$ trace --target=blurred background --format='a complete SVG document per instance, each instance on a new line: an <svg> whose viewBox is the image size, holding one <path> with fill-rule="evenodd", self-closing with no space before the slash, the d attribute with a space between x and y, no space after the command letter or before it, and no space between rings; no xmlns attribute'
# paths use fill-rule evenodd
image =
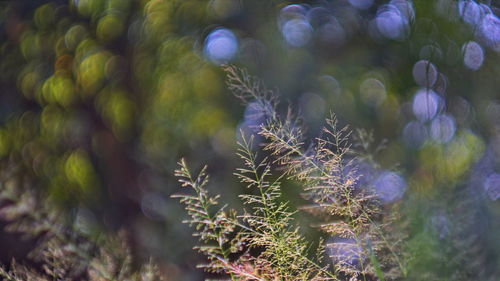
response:
<svg viewBox="0 0 500 281"><path fill-rule="evenodd" d="M248 128L255 120L255 107L242 105L225 87L225 75L220 65L234 64L261 78L269 88L276 89L282 104L290 104L302 114L310 136L316 136L330 111L335 112L341 123L372 131L375 145L385 140L385 148L375 155L378 166L362 167L366 183L374 187L385 204L396 204L405 218L404 226L408 231L407 246L413 257L409 263L416 273L432 272L438 280L449 280L460 270L477 271L478 280L491 280L500 273L500 98L498 78L500 74L500 1L447 0L421 1L389 0L274 1L266 0L20 0L0 2L0 159L2 166L18 164L35 185L31 188L43 191L74 217L75 224L88 234L125 228L130 232L134 255L140 260L155 256L174 280L202 280L204 274L194 266L204 260L191 249L195 243L188 226L180 224L185 215L181 205L169 197L180 190L172 171L182 156L196 169L207 163L212 180L211 191L223 194L222 200L239 209L238 195L245 190L231 174L240 163L235 154L235 142L240 128ZM11 238L1 240L0 260L7 261L14 256L22 260L23 255ZM290 197L298 194L297 186L291 185Z"/></svg>

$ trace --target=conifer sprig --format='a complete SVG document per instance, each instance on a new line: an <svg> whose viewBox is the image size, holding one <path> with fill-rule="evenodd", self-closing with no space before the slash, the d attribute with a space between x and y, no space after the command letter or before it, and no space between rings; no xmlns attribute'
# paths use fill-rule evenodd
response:
<svg viewBox="0 0 500 281"><path fill-rule="evenodd" d="M234 212L225 213L225 205L214 211L218 204L219 195L211 197L206 190L206 186L208 183L208 176L206 173L206 166L202 169L196 178L192 176L190 171L187 166L186 162L182 159L179 163L179 169L175 173L183 187L191 188L195 193L194 195L180 194L171 196L180 199L180 202L186 205L186 209L190 218L183 222L195 227L194 236L198 236L203 245L197 246L196 249L207 256L209 261L208 265L200 265L208 271L219 272L224 272L232 275L231 269L231 264L229 260L229 255L240 250L240 246L244 241L242 236L231 237L237 225L233 222L236 220Z"/></svg>
<svg viewBox="0 0 500 281"><path fill-rule="evenodd" d="M269 152L273 158L273 162L280 165L286 172L289 178L297 180L303 184L306 198L313 204L305 209L323 218L326 223L320 224L320 229L340 241L327 244L330 252L342 252L342 243L348 241L357 252L348 254L351 259L347 262L343 255L331 256L335 264L335 271L356 278L356 276L376 275L377 271L369 261L378 258L369 256L373 254L388 252L390 257L384 265L385 269L393 271L394 267L398 267L400 271L404 272L404 267L394 249L395 243L386 238L383 229L385 225L381 222L382 214L375 196L369 187L359 185L361 175L357 170L357 164L360 160L351 146L351 130L347 127L339 128L336 116L332 114L327 120L321 136L306 148L300 119L294 116L289 109L284 118L277 114L276 102L272 102L272 108L266 107L267 112L271 112L265 122L261 124L258 133L265 138L264 150ZM235 78L235 75L249 75L245 72L238 71L228 67L228 77L229 89L247 89L248 95L261 103L274 93L268 91L260 92L258 87L253 87L258 79L245 77ZM230 85L234 83L252 83L245 85Z"/></svg>
<svg viewBox="0 0 500 281"><path fill-rule="evenodd" d="M289 108L284 116L278 114L276 96L256 78L234 67L227 67L228 86L243 102L253 105L260 124L253 124L251 130L265 139L261 153L254 151L256 135L246 135L242 129L237 154L243 161L244 165L236 171L235 176L248 187L249 192L239 196L248 209L238 217L233 210L226 215L225 206L218 208L217 197L210 197L206 190L208 179L204 167L197 178L193 178L183 159L176 173L183 186L191 187L195 192L195 196L179 195L190 217L186 222L194 226L203 245L197 248L209 258L208 270L224 272L234 280L387 280L384 274L401 265L395 252L394 245L384 234L383 214L375 195L368 187L360 185L360 175L355 166L360 160L351 146L351 131L346 127L339 128L336 116L332 114L327 120L321 136L308 145L300 119ZM295 210L281 198L281 181L285 178L297 181L303 185L304 196L312 205L301 208L321 218L321 223L316 226L328 237L328 242L321 241L314 258L309 254L312 243L306 241L294 220ZM323 257L327 253L333 263L324 263ZM391 277L400 275L391 273Z"/></svg>
<svg viewBox="0 0 500 281"><path fill-rule="evenodd" d="M236 176L249 187L258 191L258 195L246 194L240 196L244 204L251 209L237 218L233 210L230 216L226 215L224 208L220 208L211 215L211 209L217 206L217 196L213 197L209 196L206 189L208 178L204 167L197 178L193 178L184 160L179 163L180 168L175 172L183 186L189 187L195 191L195 195L174 195L186 205L186 209L190 218L184 222L196 227L194 235L199 236L203 245L195 247L208 257L209 263L203 266L208 271L227 273L234 280L336 280L335 275L328 270L327 266L320 265L307 256L310 245L301 235L298 228L293 225L293 212L289 210L288 203L280 201L281 192L279 178L270 182L271 172L270 164L266 158L259 160L257 154L252 151L253 135L248 140L243 134L242 141L239 145L238 154L244 161L244 168L237 169ZM255 256L249 254L249 249L258 249L262 252ZM241 256L231 261L230 255L239 252Z"/></svg>
<svg viewBox="0 0 500 281"><path fill-rule="evenodd" d="M335 276L327 270L327 266L322 266L308 257L307 251L311 246L301 235L298 227L293 224L293 217L294 212L290 210L289 204L280 200L281 194L281 184L279 180L286 174L283 174L273 181L269 180L271 176L271 165L267 157L259 161L257 153L252 151L254 135L247 139L242 132L242 140L239 144L238 154L245 163L245 168L239 169L236 175L242 182L246 182L249 188L254 186L258 191L258 195L240 195L244 204L252 207L252 213L245 213L242 217L245 223L256 231L256 235L251 235L249 241L250 247L263 247L264 251L260 254L259 258L276 272L274 278L278 277L282 280L336 280Z"/></svg>

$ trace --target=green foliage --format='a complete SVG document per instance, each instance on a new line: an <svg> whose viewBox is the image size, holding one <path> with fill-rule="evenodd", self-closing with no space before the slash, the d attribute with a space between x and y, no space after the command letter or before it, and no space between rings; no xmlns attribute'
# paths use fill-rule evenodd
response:
<svg viewBox="0 0 500 281"><path fill-rule="evenodd" d="M144 281L163 280L156 264L152 261L138 268L134 268L130 251L125 232L121 232L117 236L105 235L98 239L84 232L77 224L71 223L68 216L54 205L53 200L48 200L39 193L27 187L28 181L23 183L18 170L12 166L2 170L0 185L0 219L9 224L5 227L6 231L19 236L24 242L31 243L36 240L36 246L29 251L28 258L21 264L14 259L8 266L0 265L0 276L1 280L16 281L82 280L97 281Z"/></svg>
<svg viewBox="0 0 500 281"><path fill-rule="evenodd" d="M349 144L350 131L346 128L338 129L335 115L327 120L323 133L310 148L304 149L304 137L298 120L289 112L283 119L276 111L276 99L257 79L234 67L226 67L229 88L240 98L246 102L256 102L268 119L257 127L257 133L265 139L263 150L270 155L262 157L253 151L255 135L248 136L242 131L237 154L244 161L244 167L238 169L235 174L240 181L259 192L239 195L244 204L250 208L242 216L236 216L233 210L227 214L222 207L210 216L210 208L216 206L216 197L208 197L206 186L208 182L205 167L196 179L192 178L183 159L180 163L181 167L176 173L183 185L191 187L196 195L179 195L191 218L188 222L195 227L202 243L217 242L217 247L201 246L200 251L209 257L209 269L222 270L236 280L272 280L337 280L348 276L353 281L377 277L381 280L399 278L407 274L395 248L395 242L389 240L384 233L383 216L376 199L368 189L357 186L359 175L356 171L356 158ZM309 255L310 243L305 240L294 220L294 213L288 203L281 198L281 182L283 178L299 181L304 186L304 195L312 204L302 209L320 217L323 222L317 227L329 237L336 237L330 243L320 244L313 260ZM324 250L329 252L334 265L332 271L328 262L323 261ZM233 248L242 251L236 259L230 259L229 253L234 253ZM273 179L272 170L279 170L277 178ZM258 254L251 253L250 249L259 249Z"/></svg>
<svg viewBox="0 0 500 281"><path fill-rule="evenodd" d="M83 205L92 213L99 225L123 226L130 230L133 242L144 259L151 254L145 248L155 248L155 255L172 260L185 253L188 243L180 238L174 225L177 218L173 211L156 216L163 218L151 221L142 214L141 199L148 194L169 194L163 187L175 181L171 173L180 154L197 147L201 151L211 151L210 139L217 133L217 140L231 137L232 120L228 116L229 110L217 96L222 85L218 70L192 51L200 31L207 23L206 7L210 1L185 0L88 0L68 1L3 1L0 5L0 163L18 163L22 173L34 183L30 188L51 197L54 204L63 205L70 213ZM153 229L156 240L140 235L145 229ZM217 153L212 153L199 160L204 161ZM181 241L182 247L171 247ZM153 240L157 244L144 246Z"/></svg>
<svg viewBox="0 0 500 281"><path fill-rule="evenodd" d="M178 197L188 206L189 220L201 241L198 250L208 258L206 269L235 279L296 280L324 279L357 280L498 280L500 253L500 104L498 100L500 33L498 1L462 0L415 1L407 0L365 1L195 0L45 0L41 1L0 1L0 172L16 174L2 182L0 204L0 245L4 279L39 280L122 280L142 278L141 262L153 254L172 280L199 280L204 273L191 270L199 257L190 252L194 238L186 239L187 227L179 227L181 206L168 198L174 187L176 162L182 155L193 167L205 162L212 168L210 186L205 169L195 178L182 161L178 175L195 195ZM242 65L282 92L268 89L260 80L237 68L226 67L228 87L245 105L244 114L224 92L223 73L216 65L230 61ZM83 209L93 222L90 233L80 230L77 222ZM125 238L99 232L99 228L127 230L131 237ZM243 184L234 183L235 150L244 163L235 175ZM209 197L211 187L223 197ZM393 196L394 200L384 201L382 194ZM240 200L224 202L240 193ZM345 124L370 130L349 129ZM18 253L25 246L31 254ZM124 243L133 250L121 250Z"/></svg>
<svg viewBox="0 0 500 281"><path fill-rule="evenodd" d="M217 205L216 197L208 197L205 187L208 182L204 168L196 179L193 179L184 161L179 162L181 167L176 173L183 185L191 187L195 192L196 196L184 195L177 195L185 205L191 219L185 222L195 226L196 231L194 235L199 236L200 241L206 244L196 248L209 258L210 263L204 267L211 271L222 272L229 274L233 280L331 280L335 278L326 268L317 264L307 257L308 244L300 234L298 228L293 226L292 212L290 212L287 204L279 201L280 194L280 183L276 180L269 183L270 171L270 165L266 159L257 162L256 155L250 150L253 140L252 136L248 141L244 137L239 149L239 154L245 163L245 168L239 169L236 175L250 187L254 188L260 191L258 195L245 194L240 196L244 204L250 206L251 210L238 217L234 211L225 212L223 207L219 209L211 216L209 208ZM258 257L252 257L249 249L258 249L262 251ZM235 260L231 259L229 254L239 254Z"/></svg>

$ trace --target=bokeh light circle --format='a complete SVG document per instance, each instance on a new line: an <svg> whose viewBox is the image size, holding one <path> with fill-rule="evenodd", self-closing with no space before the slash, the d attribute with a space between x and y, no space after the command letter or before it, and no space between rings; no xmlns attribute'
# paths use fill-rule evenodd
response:
<svg viewBox="0 0 500 281"><path fill-rule="evenodd" d="M455 133L456 129L456 124L455 120L452 116L447 114L437 116L432 122L431 125L431 136L434 140L442 143L446 143L450 141L453 137Z"/></svg>
<svg viewBox="0 0 500 281"><path fill-rule="evenodd" d="M438 72L436 67L430 62L426 60L421 60L417 62L416 62L412 70L413 77L415 81L419 86L424 87L432 87L436 82L438 78Z"/></svg>
<svg viewBox="0 0 500 281"><path fill-rule="evenodd" d="M417 147L423 144L425 141L428 135L426 127L420 122L418 121L410 121L405 127L403 131L403 137L407 145L411 146L412 147Z"/></svg>
<svg viewBox="0 0 500 281"><path fill-rule="evenodd" d="M415 94L412 105L413 112L416 118L421 121L427 121L432 119L438 112L439 106L440 108L441 99L433 90L427 89L421 89Z"/></svg>
<svg viewBox="0 0 500 281"><path fill-rule="evenodd" d="M290 45L294 47L302 47L308 43L312 35L312 28L310 24L304 19L293 19L286 22L283 26L282 30L285 41Z"/></svg>
<svg viewBox="0 0 500 281"><path fill-rule="evenodd" d="M410 22L414 19L414 11L413 6L409 1L392 0L389 4L383 5L378 8L376 16L375 21L376 26L380 34L387 38L395 40L402 40L408 35Z"/></svg>
<svg viewBox="0 0 500 281"><path fill-rule="evenodd" d="M373 5L374 1L375 0L348 0L349 3L354 7L361 10L365 10L369 8Z"/></svg>
<svg viewBox="0 0 500 281"><path fill-rule="evenodd" d="M500 19L496 16L491 13L484 16L481 23L479 30L479 36L486 45L490 48L496 51L500 51Z"/></svg>
<svg viewBox="0 0 500 281"><path fill-rule="evenodd" d="M226 63L232 59L236 54L238 50L238 42L236 37L233 32L228 29L224 28L217 28L210 33L205 40L204 51L205 56L211 61L216 64L222 64Z"/></svg>
<svg viewBox="0 0 500 281"><path fill-rule="evenodd" d="M482 15L481 8L475 1L469 0L461 0L457 2L458 6L458 9L460 17L461 15L462 20L471 25L475 25L479 24Z"/></svg>
<svg viewBox="0 0 500 281"><path fill-rule="evenodd" d="M485 179L484 184L484 190L489 199L494 201L499 199L500 197L500 173L492 173Z"/></svg>
<svg viewBox="0 0 500 281"><path fill-rule="evenodd" d="M377 177L373 183L373 187L375 192L379 199L383 203L391 203L401 199L406 191L406 182L401 176L394 172L388 171L384 171Z"/></svg>
<svg viewBox="0 0 500 281"><path fill-rule="evenodd" d="M471 41L464 44L462 49L464 54L463 62L466 67L472 70L477 70L482 66L484 59L484 53L482 47L477 43L473 41Z"/></svg>

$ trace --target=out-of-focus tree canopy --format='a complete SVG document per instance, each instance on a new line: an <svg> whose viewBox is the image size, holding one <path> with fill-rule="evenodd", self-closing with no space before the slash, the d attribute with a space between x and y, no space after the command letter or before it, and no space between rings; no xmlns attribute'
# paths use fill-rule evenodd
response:
<svg viewBox="0 0 500 281"><path fill-rule="evenodd" d="M177 187L170 179L176 161L182 155L192 155L202 161L224 158L232 152L230 148L235 123L226 104L237 104L221 94L224 84L219 70L203 60L194 47L203 35L203 30L209 23L206 2L200 1L15 1L2 3L1 81L2 97L1 109L0 154L5 165L22 165L27 177L35 179L37 187L91 223L115 228L125 223L131 226L136 224L136 237L149 247L156 249L158 255L174 257L178 254L175 243L184 243L184 234L171 226L165 229L157 221L178 219L179 206L167 204L166 197ZM173 253L164 253L162 231L176 241L166 241ZM214 152L212 145L219 148L219 153Z"/></svg>

